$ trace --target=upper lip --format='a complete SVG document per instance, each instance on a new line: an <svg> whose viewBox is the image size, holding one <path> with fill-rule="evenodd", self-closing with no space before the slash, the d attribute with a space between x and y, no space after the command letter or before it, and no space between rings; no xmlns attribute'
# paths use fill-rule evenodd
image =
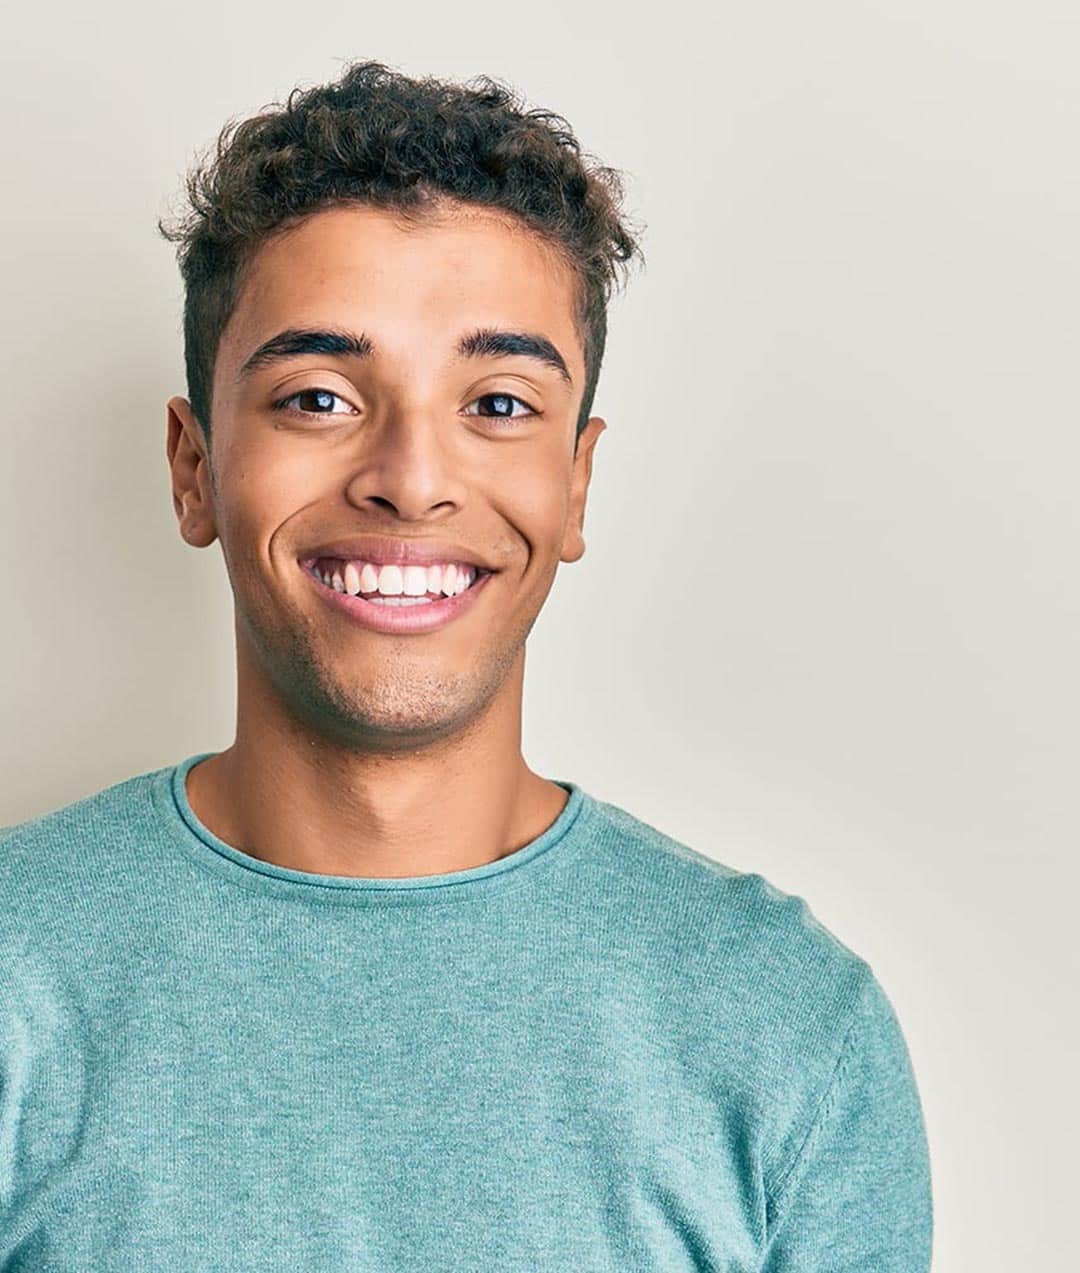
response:
<svg viewBox="0 0 1080 1273"><path fill-rule="evenodd" d="M455 562L472 565L483 571L491 571L495 569L473 550L452 541L431 538L415 539L369 535L362 535L323 542L307 550L301 560L304 565L311 565L317 558L328 557L368 561L378 565L426 565Z"/></svg>

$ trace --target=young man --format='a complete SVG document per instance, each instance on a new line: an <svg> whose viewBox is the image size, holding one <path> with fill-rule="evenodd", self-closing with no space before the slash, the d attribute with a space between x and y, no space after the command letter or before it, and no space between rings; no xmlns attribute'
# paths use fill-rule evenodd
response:
<svg viewBox="0 0 1080 1273"><path fill-rule="evenodd" d="M903 1035L871 967L816 922L804 901L683 845L573 783L533 773L519 748L525 643L560 564L580 560L587 488L603 419L589 415L603 350L609 282L640 249L620 218L618 176L586 165L562 118L525 110L505 88L413 80L366 62L221 136L215 160L190 177L191 216L167 235L182 244L188 392L167 403L167 453L180 534L190 546L220 544L235 600L238 700L234 744L134 778L6 831L0 841L0 1270L81 1270L713 1270L728 1273L920 1273L931 1259L931 1180L921 1107Z"/></svg>

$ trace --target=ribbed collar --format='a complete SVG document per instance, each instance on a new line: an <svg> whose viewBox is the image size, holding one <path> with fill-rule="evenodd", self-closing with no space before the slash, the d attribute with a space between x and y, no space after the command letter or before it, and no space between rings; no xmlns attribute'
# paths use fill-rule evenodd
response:
<svg viewBox="0 0 1080 1273"><path fill-rule="evenodd" d="M154 798L178 845L201 866L238 885L261 894L318 903L387 907L406 905L443 905L464 902L522 885L569 856L588 839L587 827L595 810L595 800L575 782L553 779L570 794L568 801L554 822L537 838L513 852L489 864L453 872L402 878L352 877L301 871L265 862L223 841L199 820L187 798L186 777L190 769L216 752L197 753L155 774Z"/></svg>

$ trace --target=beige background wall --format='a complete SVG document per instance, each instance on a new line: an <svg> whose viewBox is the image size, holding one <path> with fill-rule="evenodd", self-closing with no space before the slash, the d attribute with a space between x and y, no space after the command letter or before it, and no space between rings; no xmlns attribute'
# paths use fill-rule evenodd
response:
<svg viewBox="0 0 1080 1273"><path fill-rule="evenodd" d="M934 1169L938 1273L1071 1268L1077 1049L1077 566L1080 13L1071 3L675 3L639 17L627 6L266 5L68 3L19 7L6 17L2 71L3 462L0 468L0 824L23 820L134 774L231 742L234 692L231 599L219 551L186 548L174 526L165 461L165 401L183 386L179 273L154 221L178 195L182 171L225 121L337 73L346 59L375 56L411 73L501 76L570 120L587 149L628 173L629 209L646 221L647 268L616 303L596 408L610 423L596 450L585 559L563 570L530 642L524 746L534 769L574 780L702 851L805 897L818 917L873 965L903 1021L926 1108Z"/></svg>

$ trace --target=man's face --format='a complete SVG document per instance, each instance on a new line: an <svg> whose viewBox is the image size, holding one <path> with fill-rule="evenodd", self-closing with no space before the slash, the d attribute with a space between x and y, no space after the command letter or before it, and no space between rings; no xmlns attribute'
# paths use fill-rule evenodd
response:
<svg viewBox="0 0 1080 1273"><path fill-rule="evenodd" d="M572 277L540 239L485 209L460 209L419 227L404 228L382 210L352 207L319 211L261 248L251 265L219 347L212 390L212 484L201 433L185 398L170 399L168 448L175 505L186 541L203 547L219 538L235 598L241 694L274 694L294 718L340 744L395 751L463 729L523 665L524 642L550 590L559 561L576 561L584 551L581 533L593 446L606 424L598 416L589 421L574 452L575 426L584 386L584 354L574 327ZM494 572L453 619L422 634L374 630L359 622L306 568L317 546L365 534L410 542L450 540ZM295 352L244 368L253 352L279 333L304 329L356 333L372 352ZM477 328L542 336L562 355L570 381L544 360L519 353L463 356L455 347Z"/></svg>

